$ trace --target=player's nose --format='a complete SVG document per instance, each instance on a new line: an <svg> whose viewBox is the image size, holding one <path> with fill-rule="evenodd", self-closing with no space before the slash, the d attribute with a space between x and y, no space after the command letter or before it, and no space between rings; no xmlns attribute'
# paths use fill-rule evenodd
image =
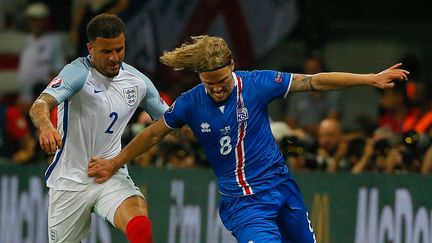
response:
<svg viewBox="0 0 432 243"><path fill-rule="evenodd" d="M109 61L114 62L118 62L119 58L119 57L115 52L113 53L109 56Z"/></svg>

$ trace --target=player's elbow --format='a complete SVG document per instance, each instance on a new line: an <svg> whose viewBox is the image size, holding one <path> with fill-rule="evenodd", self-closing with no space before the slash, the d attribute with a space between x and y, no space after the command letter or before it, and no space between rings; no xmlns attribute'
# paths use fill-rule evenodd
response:
<svg viewBox="0 0 432 243"><path fill-rule="evenodd" d="M312 76L310 84L311 84L311 90L314 91L325 91L330 89L326 83L325 80L323 80L320 74L317 74Z"/></svg>

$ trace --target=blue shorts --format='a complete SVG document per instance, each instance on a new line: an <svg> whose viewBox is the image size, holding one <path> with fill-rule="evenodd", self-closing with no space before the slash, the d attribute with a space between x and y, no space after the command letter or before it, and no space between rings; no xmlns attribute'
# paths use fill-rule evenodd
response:
<svg viewBox="0 0 432 243"><path fill-rule="evenodd" d="M297 185L292 178L272 189L249 196L238 197L222 196L219 206L219 211L221 219L226 228L234 235L239 243L259 243L263 242L270 243L315 243L316 241L301 194Z"/></svg>

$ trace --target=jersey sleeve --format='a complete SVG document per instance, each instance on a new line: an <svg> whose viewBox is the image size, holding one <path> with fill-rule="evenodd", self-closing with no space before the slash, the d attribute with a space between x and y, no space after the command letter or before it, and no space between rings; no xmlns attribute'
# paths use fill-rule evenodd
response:
<svg viewBox="0 0 432 243"><path fill-rule="evenodd" d="M72 63L65 66L60 72L58 76L53 79L43 92L49 94L55 98L59 104L60 103L67 99L79 91L83 86L87 77L89 70L87 66L81 63L78 63L82 60L77 60Z"/></svg>
<svg viewBox="0 0 432 243"><path fill-rule="evenodd" d="M187 109L186 99L184 94L181 95L181 96L176 99L169 109L165 112L164 117L165 122L167 126L173 129L177 128L181 128L182 126L186 124L186 107Z"/></svg>
<svg viewBox="0 0 432 243"><path fill-rule="evenodd" d="M252 71L252 77L254 81L255 89L259 90L259 94L266 103L269 103L275 99L284 97L288 94L291 83L292 75L291 73L281 72L269 70L264 70L260 71Z"/></svg>
<svg viewBox="0 0 432 243"><path fill-rule="evenodd" d="M164 113L168 108L168 106L164 100L160 96L159 92L155 87L152 81L145 75L130 65L123 63L124 69L132 73L137 76L145 82L146 88L146 92L144 98L141 100L140 105L153 119L159 119Z"/></svg>
<svg viewBox="0 0 432 243"><path fill-rule="evenodd" d="M160 97L159 93L151 81L148 78L144 80L146 83L146 94L140 105L153 119L159 119L164 113L168 108L168 106L164 100Z"/></svg>

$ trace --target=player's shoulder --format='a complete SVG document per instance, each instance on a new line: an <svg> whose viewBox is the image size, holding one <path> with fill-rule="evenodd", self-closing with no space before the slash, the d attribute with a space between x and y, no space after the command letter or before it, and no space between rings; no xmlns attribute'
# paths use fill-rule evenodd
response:
<svg viewBox="0 0 432 243"><path fill-rule="evenodd" d="M203 97L206 95L204 86L202 85L204 84L199 84L194 87L186 91L181 93L180 95L176 100L177 103L182 103L190 105L201 103L202 103ZM193 106L188 106L191 107Z"/></svg>
<svg viewBox="0 0 432 243"><path fill-rule="evenodd" d="M261 70L253 70L249 71L243 70L239 70L234 72L236 76L241 78L243 83L246 84L253 82L262 75L261 72Z"/></svg>
<svg viewBox="0 0 432 243"><path fill-rule="evenodd" d="M122 62L122 69L126 71L134 73L138 73L143 74L140 71L131 65L125 62Z"/></svg>
<svg viewBox="0 0 432 243"><path fill-rule="evenodd" d="M122 64L122 70L123 70L136 77L137 77L142 80L146 82L151 82L151 80L146 75L136 68L131 65L124 62Z"/></svg>
<svg viewBox="0 0 432 243"><path fill-rule="evenodd" d="M251 79L258 78L270 75L274 76L273 75L278 72L277 71L271 70L252 70L250 71L241 70L233 72L236 74L236 75L244 79Z"/></svg>
<svg viewBox="0 0 432 243"><path fill-rule="evenodd" d="M64 81L71 82L80 82L84 83L89 72L91 67L91 63L89 57L79 57L68 64L62 69L58 75L58 78Z"/></svg>
<svg viewBox="0 0 432 243"><path fill-rule="evenodd" d="M63 68L65 69L77 71L88 73L92 65L91 64L90 57L79 57L72 61Z"/></svg>
<svg viewBox="0 0 432 243"><path fill-rule="evenodd" d="M252 71L237 71L235 72L237 76L241 77L243 81L246 81L246 83L265 83L270 80L274 80L277 83L281 83L281 80L286 77L291 77L291 73L284 72L272 70L254 70Z"/></svg>
<svg viewBox="0 0 432 243"><path fill-rule="evenodd" d="M184 92L180 95L186 97L190 99L195 99L205 94L205 89L203 84L201 83L186 91Z"/></svg>
<svg viewBox="0 0 432 243"><path fill-rule="evenodd" d="M237 77L241 77L242 79L249 78L250 78L253 72L254 71L239 70L238 70L234 71L234 72Z"/></svg>

